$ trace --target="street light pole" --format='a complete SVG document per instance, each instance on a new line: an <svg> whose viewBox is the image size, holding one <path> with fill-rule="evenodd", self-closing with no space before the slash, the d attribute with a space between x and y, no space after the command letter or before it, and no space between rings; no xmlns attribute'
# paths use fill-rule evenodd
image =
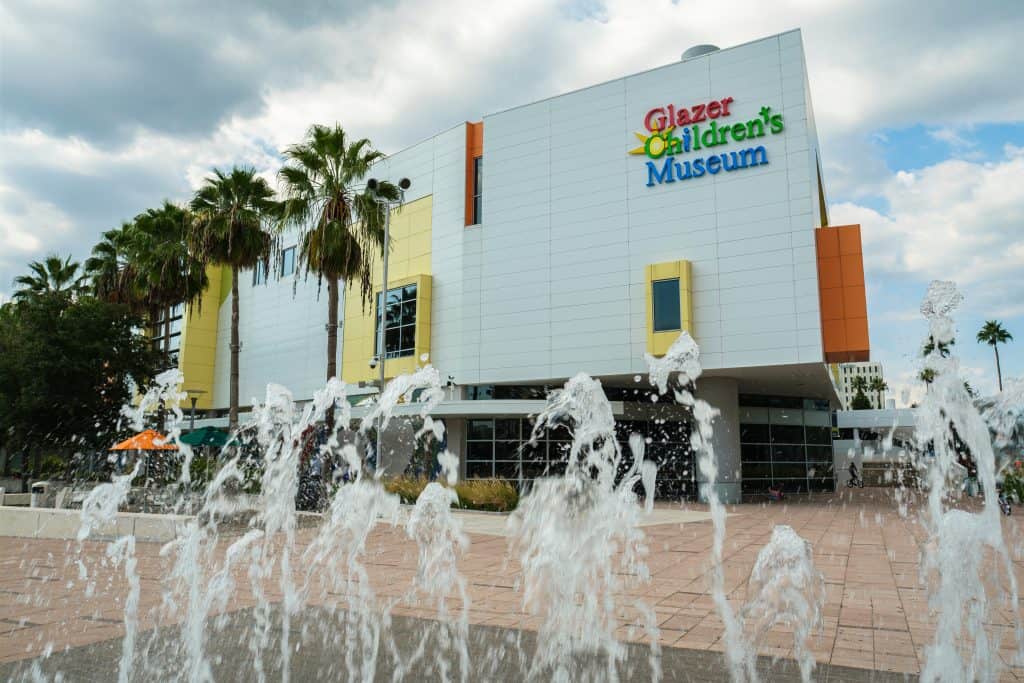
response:
<svg viewBox="0 0 1024 683"><path fill-rule="evenodd" d="M391 205L386 200L383 204L385 208L384 225L384 242L382 276L382 289L379 307L380 319L378 335L379 388L378 401L382 398L385 382L385 367L386 359L385 336L388 282L388 269L390 237L389 232ZM382 465L382 437L383 415L379 414L376 437L376 458L375 469L380 469Z"/></svg>
<svg viewBox="0 0 1024 683"><path fill-rule="evenodd" d="M193 431L195 427L196 405L199 397L207 392L202 389L184 389L189 398L191 403L190 422L190 431Z"/></svg>
<svg viewBox="0 0 1024 683"><path fill-rule="evenodd" d="M379 366L378 406L382 397L385 384L385 374L386 356L385 339L386 317L388 286L388 269L390 238L390 215L393 202L385 197L380 197L377 193L380 183L377 179L372 178L367 181L367 190L374 195L375 202L384 207L384 245L382 261L382 286L378 311L380 315L380 320L378 332L378 348L377 359ZM383 422L383 414L379 414L378 418L376 438L376 458L375 469L379 470L382 466ZM405 192L411 185L411 181L407 178L403 178L398 182L399 198L395 205L401 205Z"/></svg>

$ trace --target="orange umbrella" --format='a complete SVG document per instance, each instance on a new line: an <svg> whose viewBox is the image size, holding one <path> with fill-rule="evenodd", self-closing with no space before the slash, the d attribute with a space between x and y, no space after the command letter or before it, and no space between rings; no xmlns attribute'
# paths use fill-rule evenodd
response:
<svg viewBox="0 0 1024 683"><path fill-rule="evenodd" d="M177 450L177 446L172 443L165 443L168 439L155 430L150 429L139 433L132 437L113 446L110 450Z"/></svg>

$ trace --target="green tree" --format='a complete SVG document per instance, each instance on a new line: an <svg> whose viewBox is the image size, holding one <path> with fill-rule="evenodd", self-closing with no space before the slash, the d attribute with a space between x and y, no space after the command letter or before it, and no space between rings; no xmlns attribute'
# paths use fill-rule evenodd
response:
<svg viewBox="0 0 1024 683"><path fill-rule="evenodd" d="M943 341L936 342L936 340L930 335L922 348L922 355L927 356L937 351L941 357L945 358L949 356L951 352L951 346L955 344L955 340L951 340L947 342Z"/></svg>
<svg viewBox="0 0 1024 683"><path fill-rule="evenodd" d="M17 302L48 295L71 299L82 293L85 288L86 278L80 271L80 264L71 260L70 256L62 260L57 254L50 254L42 262L34 261L29 264L30 274L18 276L13 280L16 287L13 297Z"/></svg>
<svg viewBox="0 0 1024 683"><path fill-rule="evenodd" d="M129 235L132 263L138 286L144 293L144 300L153 320L158 317L155 311L165 311L171 307L197 300L208 284L205 265L189 248L189 240L192 217L189 211L165 200L163 205L140 214L134 220ZM164 334L169 334L170 315L163 315L166 328Z"/></svg>
<svg viewBox="0 0 1024 683"><path fill-rule="evenodd" d="M84 292L69 297L67 286L21 297L0 307L0 432L10 453L21 453L23 462L31 462L31 471L38 477L43 455L57 455L66 460L75 451L104 450L120 435L120 409L133 398L132 384L147 382L155 372L158 357L138 330L141 320L131 314L126 306L102 301ZM78 275L72 274L63 280L74 283Z"/></svg>
<svg viewBox="0 0 1024 683"><path fill-rule="evenodd" d="M142 310L143 297L136 274L136 265L133 261L133 252L130 240L131 223L125 223L121 227L104 232L101 240L92 249L91 256L85 261L84 268L91 284L92 295L107 302L124 304L135 312Z"/></svg>
<svg viewBox="0 0 1024 683"><path fill-rule="evenodd" d="M929 336L922 348L922 356L926 357L937 352L941 358L945 358L949 356L951 352L951 347L956 343L954 338L948 341L936 341L933 336ZM925 383L927 392L930 386L935 380L937 373L933 368L926 367L919 373L918 378Z"/></svg>
<svg viewBox="0 0 1024 683"><path fill-rule="evenodd" d="M854 398L851 402L851 409L858 410L870 409L872 406L870 400L865 393L868 389L869 385L865 377L858 375L851 378L851 387L855 392Z"/></svg>
<svg viewBox="0 0 1024 683"><path fill-rule="evenodd" d="M343 280L349 287L357 284L365 307L372 295L372 254L382 252L384 247L384 209L360 185L374 163L385 156L373 149L368 139L351 140L341 126L314 125L308 131L304 141L285 150L286 163L279 173L283 196L281 227L296 227L301 231L298 265L327 283L328 310L326 375L328 379L337 375L337 337L340 293L338 284ZM394 200L399 198L399 189L389 183L381 183L377 192L378 197Z"/></svg>
<svg viewBox="0 0 1024 683"><path fill-rule="evenodd" d="M239 272L262 264L267 269L273 240L264 225L276 212L274 193L265 180L252 169L235 167L228 174L216 169L195 195L190 205L194 218L189 236L190 249L204 267L208 264L225 265L231 269L231 327L230 352L229 429L233 431L238 425L239 339Z"/></svg>
<svg viewBox="0 0 1024 683"><path fill-rule="evenodd" d="M877 394L878 400L877 405L880 409L885 407L884 400L884 392L889 388L886 382L881 377L875 376L869 381L868 390L869 390Z"/></svg>
<svg viewBox="0 0 1024 683"><path fill-rule="evenodd" d="M990 320L985 322L984 326L977 334L977 341L980 343L987 343L993 347L995 354L999 392L1003 391L1001 376L1001 369L998 348L998 344L1002 343L1004 344L1013 339L1012 335L1007 331L999 321L995 320Z"/></svg>

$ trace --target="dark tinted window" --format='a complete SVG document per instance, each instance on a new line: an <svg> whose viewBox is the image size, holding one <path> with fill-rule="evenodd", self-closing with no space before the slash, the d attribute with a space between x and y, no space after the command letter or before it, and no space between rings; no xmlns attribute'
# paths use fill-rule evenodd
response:
<svg viewBox="0 0 1024 683"><path fill-rule="evenodd" d="M804 444L803 425L771 425L771 431L772 443Z"/></svg>
<svg viewBox="0 0 1024 683"><path fill-rule="evenodd" d="M740 424L740 439L742 443L769 443L769 425L765 424Z"/></svg>
<svg viewBox="0 0 1024 683"><path fill-rule="evenodd" d="M772 457L774 461L795 462L803 462L805 459L804 445L779 445L777 444L772 446Z"/></svg>
<svg viewBox="0 0 1024 683"><path fill-rule="evenodd" d="M475 462L471 461L466 464L467 478L488 478L492 476L493 470L493 462L489 461L481 462Z"/></svg>
<svg viewBox="0 0 1024 683"><path fill-rule="evenodd" d="M749 462L766 462L771 460L771 447L767 445L763 445L741 444L741 459L744 463Z"/></svg>
<svg viewBox="0 0 1024 683"><path fill-rule="evenodd" d="M826 445L831 444L832 435L830 427L816 426L805 426L806 440L807 444Z"/></svg>
<svg viewBox="0 0 1024 683"><path fill-rule="evenodd" d="M473 215L473 224L478 224L482 222L482 157L475 157L474 162Z"/></svg>
<svg viewBox="0 0 1024 683"><path fill-rule="evenodd" d="M493 420L467 420L467 431L469 440L489 440L493 439L494 429Z"/></svg>
<svg viewBox="0 0 1024 683"><path fill-rule="evenodd" d="M652 282L654 332L681 330L680 297L679 279L675 278Z"/></svg>
<svg viewBox="0 0 1024 683"><path fill-rule="evenodd" d="M833 460L833 449L829 446L809 446L807 448L807 461L831 463Z"/></svg>

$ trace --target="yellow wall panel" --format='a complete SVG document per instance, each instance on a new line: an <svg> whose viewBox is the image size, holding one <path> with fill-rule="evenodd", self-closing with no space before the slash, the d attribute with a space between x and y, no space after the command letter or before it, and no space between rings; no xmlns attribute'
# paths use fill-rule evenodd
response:
<svg viewBox="0 0 1024 683"><path fill-rule="evenodd" d="M693 324L692 269L690 261L681 260L647 265L645 269L646 303L647 352L657 356L664 355L673 342L678 338L680 330L654 332L653 283L662 280L678 278L680 290L680 316L681 328L692 335L694 331Z"/></svg>
<svg viewBox="0 0 1024 683"><path fill-rule="evenodd" d="M218 266L210 266L207 270L209 284L197 303L188 305L184 313L179 355L179 369L184 377L182 389L203 391L198 396L196 407L203 410L212 408L219 308L223 300L224 271L228 273L227 283L230 290L230 269Z"/></svg>
<svg viewBox="0 0 1024 683"><path fill-rule="evenodd" d="M389 289L408 284L417 283L417 314L415 352L413 356L386 360L385 368L387 378L414 371L422 363L421 356L430 353L431 259L432 239L432 196L428 196L404 205L392 213L390 227L392 244L389 256ZM379 368L370 368L369 363L375 352L375 304L377 295L381 290L382 263L379 255L375 255L373 266L373 302L363 310L358 288L345 288L341 378L350 383L378 379Z"/></svg>

